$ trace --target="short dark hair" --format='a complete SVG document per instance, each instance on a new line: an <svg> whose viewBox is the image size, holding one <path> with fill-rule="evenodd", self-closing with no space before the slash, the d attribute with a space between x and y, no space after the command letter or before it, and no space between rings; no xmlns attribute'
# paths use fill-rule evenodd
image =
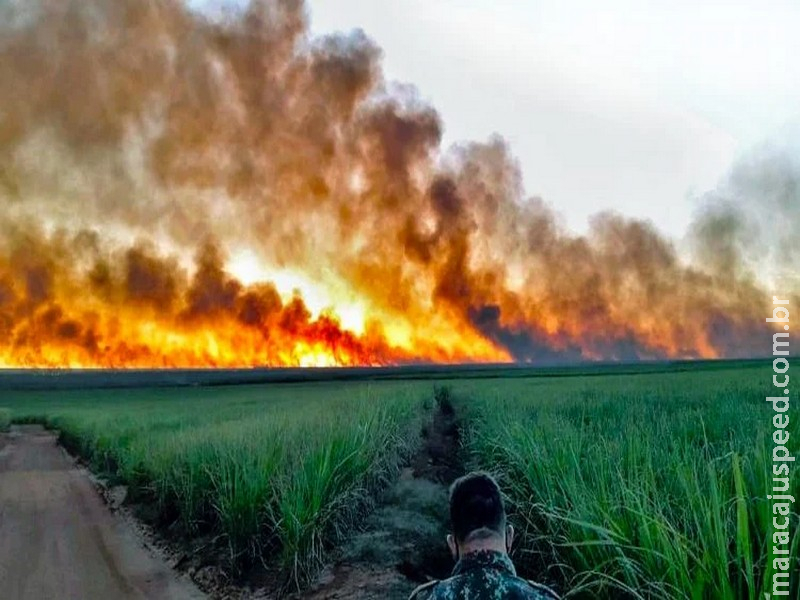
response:
<svg viewBox="0 0 800 600"><path fill-rule="evenodd" d="M504 531L506 519L505 509L499 487L492 476L484 472L472 472L458 479L451 485L449 498L451 527L456 540L463 542L474 532L480 531L500 534Z"/></svg>

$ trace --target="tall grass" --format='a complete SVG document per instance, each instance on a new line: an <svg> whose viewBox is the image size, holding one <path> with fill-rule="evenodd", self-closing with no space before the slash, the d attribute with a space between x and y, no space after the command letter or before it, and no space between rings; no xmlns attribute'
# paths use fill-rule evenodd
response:
<svg viewBox="0 0 800 600"><path fill-rule="evenodd" d="M277 562L293 586L303 585L322 562L325 551L367 509L378 488L396 473L401 460L418 435L423 396L413 387L385 386L386 392L352 384L345 386L281 386L277 396L268 388L244 390L245 399L237 399L243 389L216 390L210 402L194 393L191 402L174 398L169 402L134 393L136 401L95 400L93 404L68 397L62 406L43 406L45 423L60 430L63 442L90 461L92 467L129 486L130 494L137 502L153 505L157 522L190 536L210 534L224 540L229 568L236 571L260 561ZM35 400L24 409L32 415L38 414Z"/></svg>
<svg viewBox="0 0 800 600"><path fill-rule="evenodd" d="M480 396L462 407L474 415L467 443L476 465L499 473L522 529L523 539L519 560L527 570L564 584L574 597L752 600L771 590L771 572L766 555L772 543L770 506L766 498L771 488L771 413L761 381L770 382L765 371L755 370L747 374L728 373L728 381L715 374L700 374L585 380L568 385L540 385L518 396ZM795 572L800 572L800 525L796 514L793 519ZM800 438L800 410L792 414L791 439ZM800 478L795 470L790 484L793 495L800 498ZM792 597L799 597L796 577Z"/></svg>
<svg viewBox="0 0 800 600"><path fill-rule="evenodd" d="M771 589L772 570L766 559L772 542L771 485L772 411L764 399L772 390L769 369L744 363L728 369L714 363L662 373L636 368L625 374L604 375L600 367L580 376L521 377L516 370L510 377L447 380L447 389L432 381L297 384L205 389L45 392L27 392L2 398L17 420L41 420L62 431L62 440L100 470L128 485L134 501L151 505L160 523L194 537L207 535L219 539L233 571L262 560L282 566L287 582L300 587L324 560L325 552L359 518L416 441L422 420L433 407L431 392L445 394L458 414L467 462L498 474L522 540L514 557L520 572L556 585L573 598L731 600L755 600ZM800 573L800 518L792 515L792 560ZM794 394L789 444L800 439L800 399ZM790 492L800 499L800 476L793 470ZM790 597L800 598L797 576Z"/></svg>

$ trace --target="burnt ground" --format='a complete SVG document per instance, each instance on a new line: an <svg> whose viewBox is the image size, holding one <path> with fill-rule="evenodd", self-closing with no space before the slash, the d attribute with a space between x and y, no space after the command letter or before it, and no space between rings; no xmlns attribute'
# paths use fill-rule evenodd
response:
<svg viewBox="0 0 800 600"><path fill-rule="evenodd" d="M464 472L460 457L460 437L457 418L448 394L440 391L436 394L437 405L432 420L423 427L421 444L396 482L379 500L375 510L365 519L363 527L335 552L333 562L306 591L292 595L292 600L300 599L321 600L352 598L368 600L404 600L416 586L429 580L447 577L454 566L445 542L448 509L447 496L449 484Z"/></svg>

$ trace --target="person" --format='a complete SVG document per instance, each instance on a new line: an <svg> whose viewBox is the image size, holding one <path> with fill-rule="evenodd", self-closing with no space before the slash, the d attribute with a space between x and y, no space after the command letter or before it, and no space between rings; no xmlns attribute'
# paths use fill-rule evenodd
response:
<svg viewBox="0 0 800 600"><path fill-rule="evenodd" d="M435 580L422 585L413 591L409 600L454 600L461 599L480 600L484 599L503 600L558 600L559 596L547 587L518 577L508 553L514 540L514 530L506 521L506 514L499 486L491 475L483 472L473 472L458 479L451 485L449 501L451 532L447 537L447 542L456 564L450 578L440 581Z"/></svg>

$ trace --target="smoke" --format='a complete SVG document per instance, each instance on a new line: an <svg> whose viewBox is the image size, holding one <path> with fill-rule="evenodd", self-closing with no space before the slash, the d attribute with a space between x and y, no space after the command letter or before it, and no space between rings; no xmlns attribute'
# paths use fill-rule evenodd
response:
<svg viewBox="0 0 800 600"><path fill-rule="evenodd" d="M711 267L712 271L730 276L762 277L773 284L783 292L796 291L800 288L796 266L800 261L800 162L795 154L787 148L765 146L757 149L738 161L718 188L705 196L691 232L695 252L700 263Z"/></svg>
<svg viewBox="0 0 800 600"><path fill-rule="evenodd" d="M209 19L176 0L42 0L0 3L0 334L0 360L6 364L131 365L373 364L412 361L512 360L541 362L598 359L741 356L766 353L769 339L762 325L768 294L752 260L759 257L790 269L797 259L798 164L762 155L735 167L729 181L708 199L690 233L694 263L682 262L674 245L650 225L606 212L595 217L587 236L572 235L543 200L525 197L518 166L502 138L441 151L441 117L410 88L387 85L381 72L380 50L362 31L311 39L304 5L298 0L263 0ZM230 257L240 248L248 248L268 267L302 273L309 281L338 282L364 307L363 327L357 332L342 325L337 297L330 298L330 310L312 311L300 295L282 296L273 280L247 286L230 275ZM769 226L751 218L753 197L761 199L780 222Z"/></svg>

